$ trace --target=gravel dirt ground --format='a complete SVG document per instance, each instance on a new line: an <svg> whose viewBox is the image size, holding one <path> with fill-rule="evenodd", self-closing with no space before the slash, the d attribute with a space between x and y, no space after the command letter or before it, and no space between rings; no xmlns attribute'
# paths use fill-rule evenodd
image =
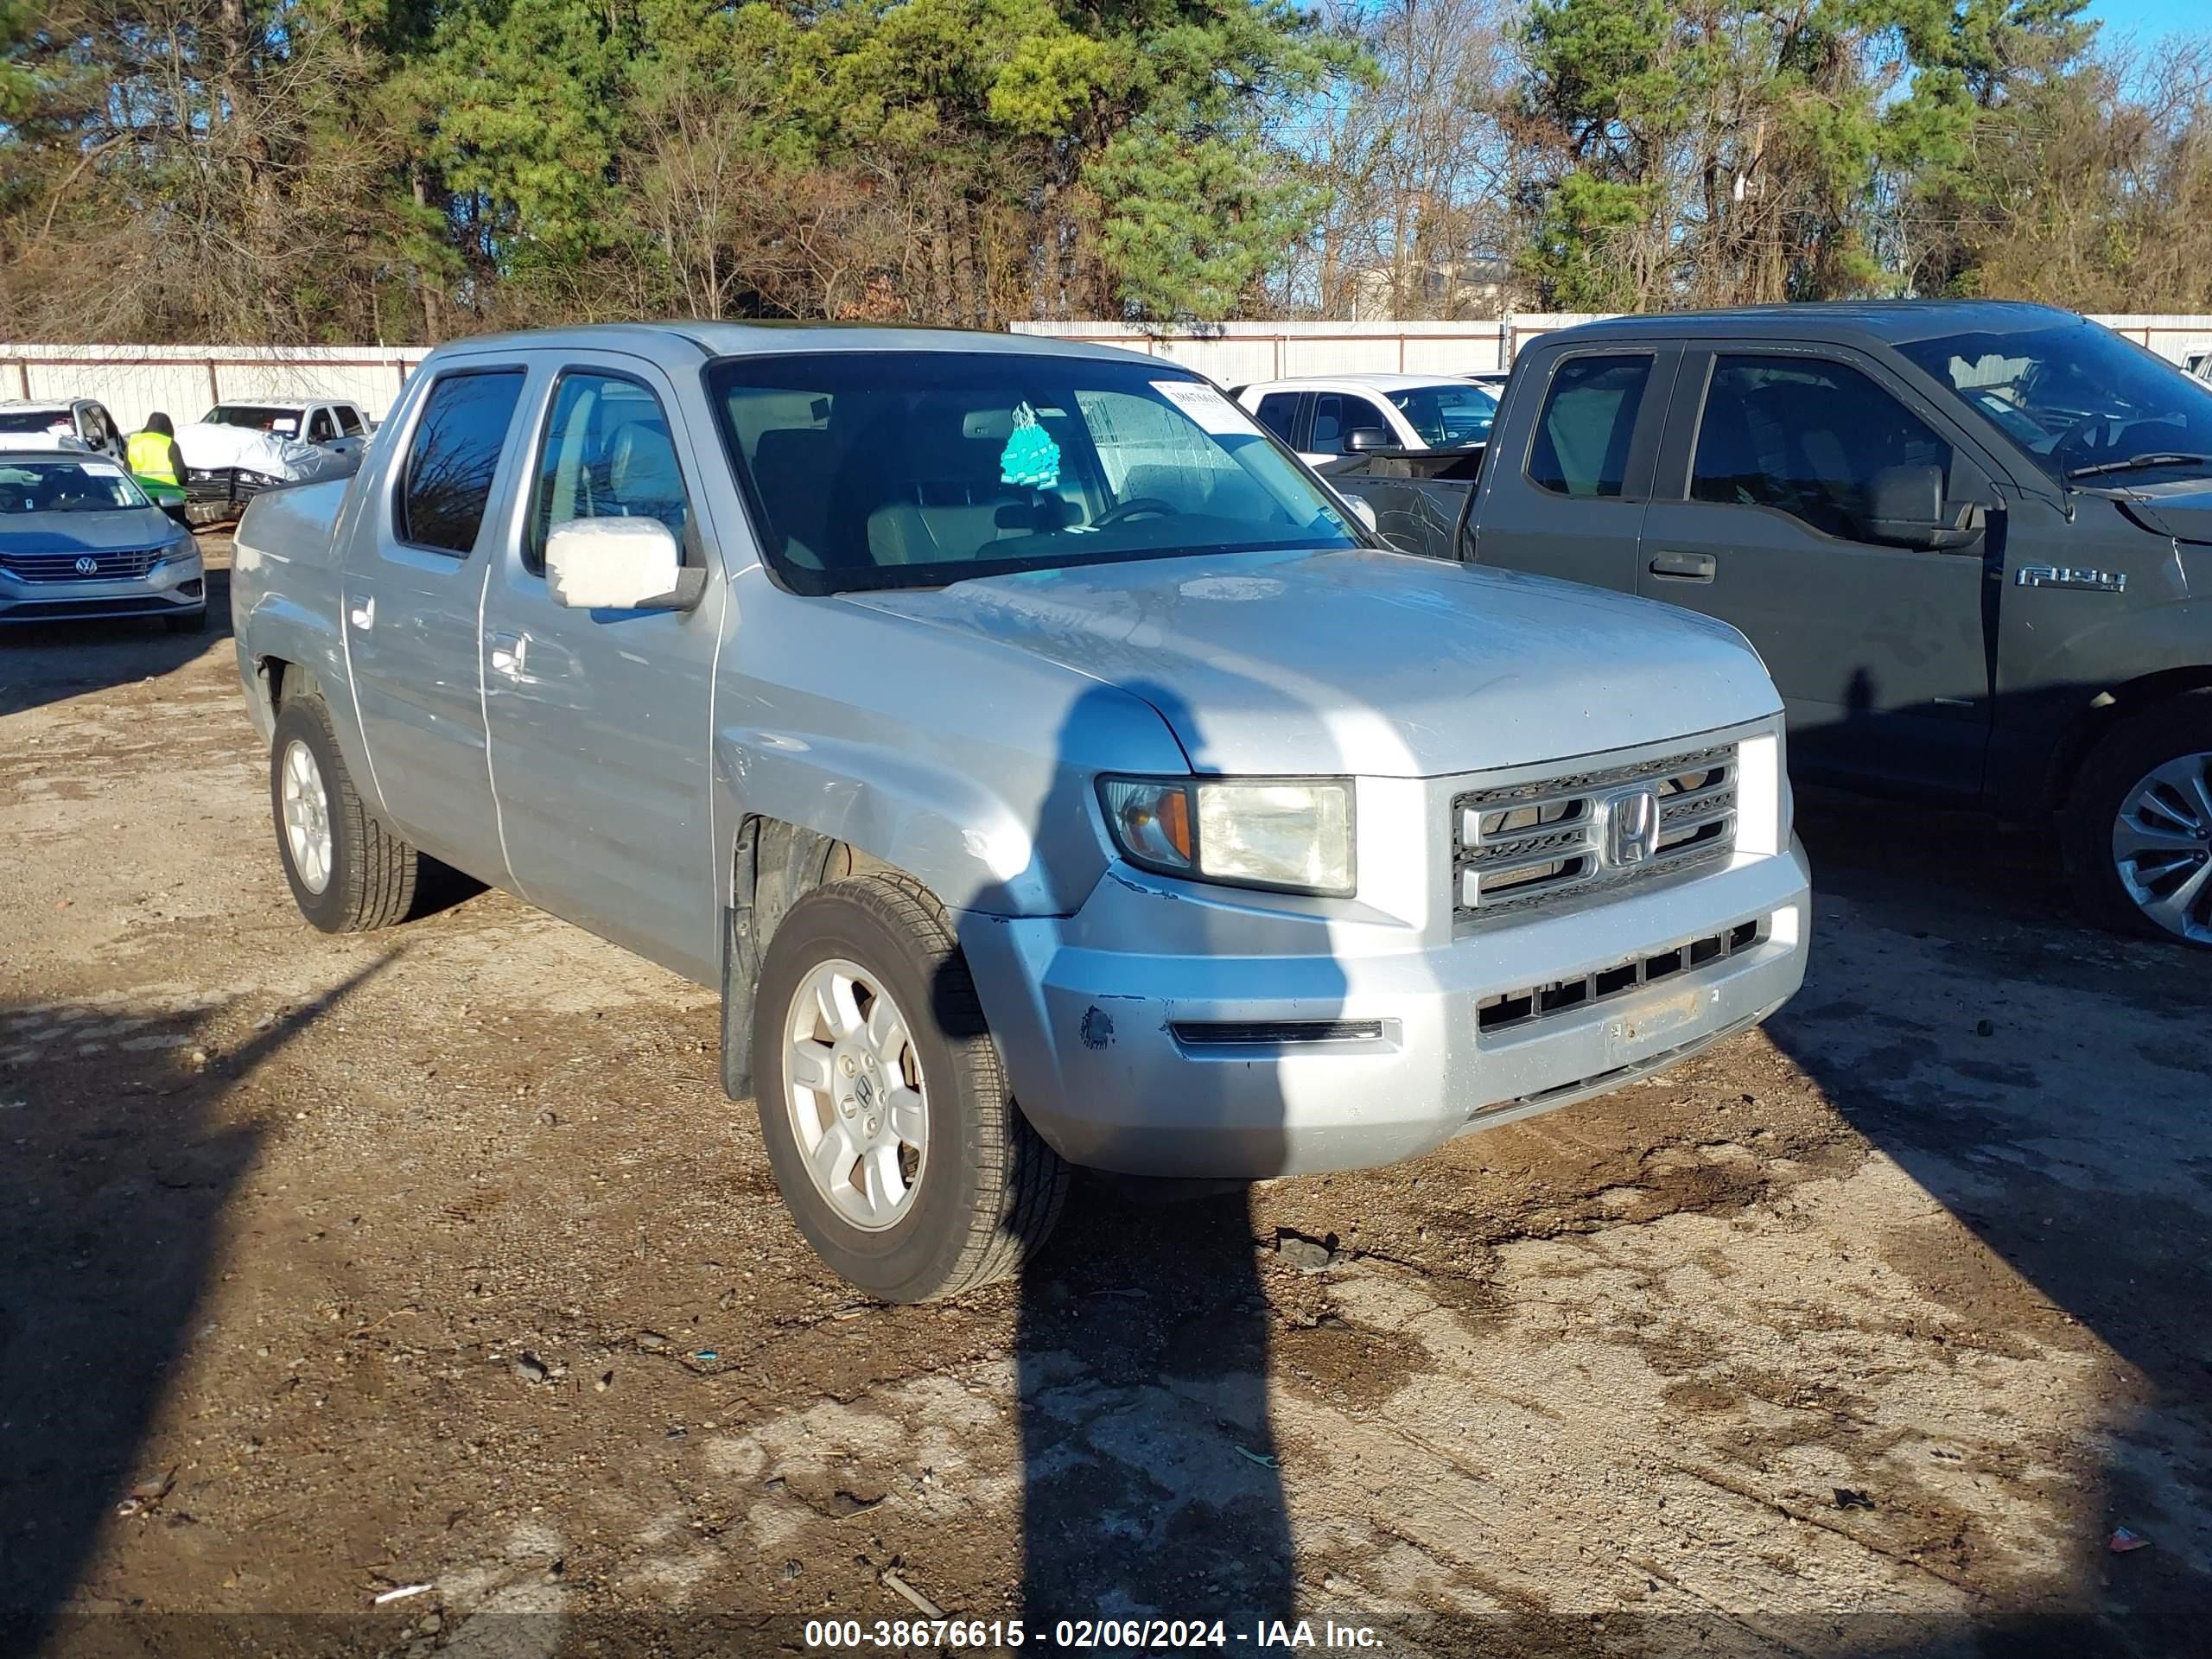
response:
<svg viewBox="0 0 2212 1659"><path fill-rule="evenodd" d="M719 1094L712 996L494 892L376 936L327 938L298 920L272 850L264 759L242 711L226 633L186 639L121 623L0 635L0 1652L806 1652L805 1618L1024 1618L1038 1648L1060 1618L1220 1618L1231 1651L1276 1618L1363 1627L1395 1653L2201 1654L2212 1577L2212 961L2075 927L2041 842L1997 837L1979 822L1821 800L1801 812L1821 887L1811 982L1772 1025L1641 1087L1455 1144L1418 1164L1160 1208L1080 1185L1057 1243L1023 1281L934 1307L870 1306L817 1266L776 1200L751 1112Z"/></svg>

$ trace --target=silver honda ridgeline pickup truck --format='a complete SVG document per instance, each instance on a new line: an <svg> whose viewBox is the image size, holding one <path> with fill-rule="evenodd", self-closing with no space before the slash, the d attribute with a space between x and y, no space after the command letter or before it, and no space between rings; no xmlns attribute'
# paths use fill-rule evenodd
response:
<svg viewBox="0 0 2212 1659"><path fill-rule="evenodd" d="M1808 866L1793 836L1778 696L1757 657L1728 626L1629 596L1395 554L1211 384L1160 359L1001 335L705 325L618 327L470 340L429 355L353 477L259 496L238 529L232 595L238 665L255 721L270 739L276 840L299 908L325 931L376 928L407 916L425 860L456 868L722 992L724 1086L757 1106L772 1173L803 1232L839 1274L893 1300L940 1296L1010 1272L1057 1219L1070 1164L1147 1176L1249 1179L1381 1164L1637 1079L1758 1022L1800 987L1809 931Z"/></svg>

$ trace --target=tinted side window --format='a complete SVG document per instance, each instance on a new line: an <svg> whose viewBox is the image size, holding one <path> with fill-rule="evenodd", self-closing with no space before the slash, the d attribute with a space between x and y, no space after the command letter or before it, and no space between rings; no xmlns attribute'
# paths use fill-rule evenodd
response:
<svg viewBox="0 0 2212 1659"><path fill-rule="evenodd" d="M1294 427L1299 393L1273 393L1263 395L1255 415L1259 423L1286 443L1294 445Z"/></svg>
<svg viewBox="0 0 2212 1659"><path fill-rule="evenodd" d="M1343 453L1342 438L1347 424L1344 418L1344 398L1338 394L1328 393L1317 396L1306 449L1309 454L1336 454Z"/></svg>
<svg viewBox="0 0 2212 1659"><path fill-rule="evenodd" d="M497 462L524 381L522 371L460 372L442 377L429 390L423 415L412 435L397 505L398 537L407 543L466 556L474 547L492 489Z"/></svg>
<svg viewBox="0 0 2212 1659"><path fill-rule="evenodd" d="M1952 447L1868 376L1837 363L1745 355L1717 358L1700 428L1690 494L1700 501L1776 507L1826 534L1864 540L1867 492L1878 475L1895 467L1935 467L1948 487Z"/></svg>
<svg viewBox="0 0 2212 1659"><path fill-rule="evenodd" d="M314 411L309 422L307 441L312 443L326 443L333 441L336 435L330 410L320 408Z"/></svg>
<svg viewBox="0 0 2212 1659"><path fill-rule="evenodd" d="M1356 396L1324 393L1318 396L1307 453L1327 454L1344 454L1344 439L1351 431L1364 427L1378 429L1388 436L1393 429L1386 417L1370 401Z"/></svg>
<svg viewBox="0 0 2212 1659"><path fill-rule="evenodd" d="M1563 362L1554 374L1537 426L1528 466L1529 480L1552 493L1579 498L1619 497L1624 490L1630 447L1653 363L1650 355L1578 356Z"/></svg>
<svg viewBox="0 0 2212 1659"><path fill-rule="evenodd" d="M1388 439L1395 438L1394 429L1388 416L1371 400L1347 396L1344 401L1344 433L1348 435L1352 431L1364 428L1378 430Z"/></svg>
<svg viewBox="0 0 2212 1659"><path fill-rule="evenodd" d="M350 404L335 405L336 417L340 432L346 435L358 435L362 430L362 422L356 410Z"/></svg>
<svg viewBox="0 0 2212 1659"><path fill-rule="evenodd" d="M531 531L526 551L530 569L541 571L543 543L552 528L574 520L612 517L643 517L658 519L682 543L688 517L687 499L670 428L658 399L645 386L627 378L586 371L565 372L558 382L538 463Z"/></svg>

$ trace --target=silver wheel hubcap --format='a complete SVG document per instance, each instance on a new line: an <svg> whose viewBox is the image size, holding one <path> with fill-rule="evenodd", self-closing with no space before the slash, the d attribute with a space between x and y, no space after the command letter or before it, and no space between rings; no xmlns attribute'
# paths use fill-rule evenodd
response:
<svg viewBox="0 0 2212 1659"><path fill-rule="evenodd" d="M281 763L280 796L283 831L293 868L308 891L319 894L326 888L331 875L333 856L327 796L321 773L311 749L296 739L288 745Z"/></svg>
<svg viewBox="0 0 2212 1659"><path fill-rule="evenodd" d="M2122 884L2144 913L2168 931L2193 943L2212 944L2212 752L2177 756L2152 771L2128 794L2115 820L2113 836L2114 865Z"/></svg>
<svg viewBox="0 0 2212 1659"><path fill-rule="evenodd" d="M833 959L817 965L801 982L785 1021L786 1095L794 1138L817 1190L842 1219L862 1230L879 1231L899 1223L911 1206L925 1168L928 1128L926 1090L918 1055L903 1015L872 972L849 960Z"/></svg>

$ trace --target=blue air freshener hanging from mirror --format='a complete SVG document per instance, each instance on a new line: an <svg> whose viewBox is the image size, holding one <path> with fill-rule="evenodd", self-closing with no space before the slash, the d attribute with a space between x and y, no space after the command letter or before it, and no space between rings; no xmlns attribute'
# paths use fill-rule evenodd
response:
<svg viewBox="0 0 2212 1659"><path fill-rule="evenodd" d="M1033 409L1025 401L1013 410L1013 429L1001 454L1001 482L1046 490L1056 486L1059 477L1060 449L1039 423Z"/></svg>

